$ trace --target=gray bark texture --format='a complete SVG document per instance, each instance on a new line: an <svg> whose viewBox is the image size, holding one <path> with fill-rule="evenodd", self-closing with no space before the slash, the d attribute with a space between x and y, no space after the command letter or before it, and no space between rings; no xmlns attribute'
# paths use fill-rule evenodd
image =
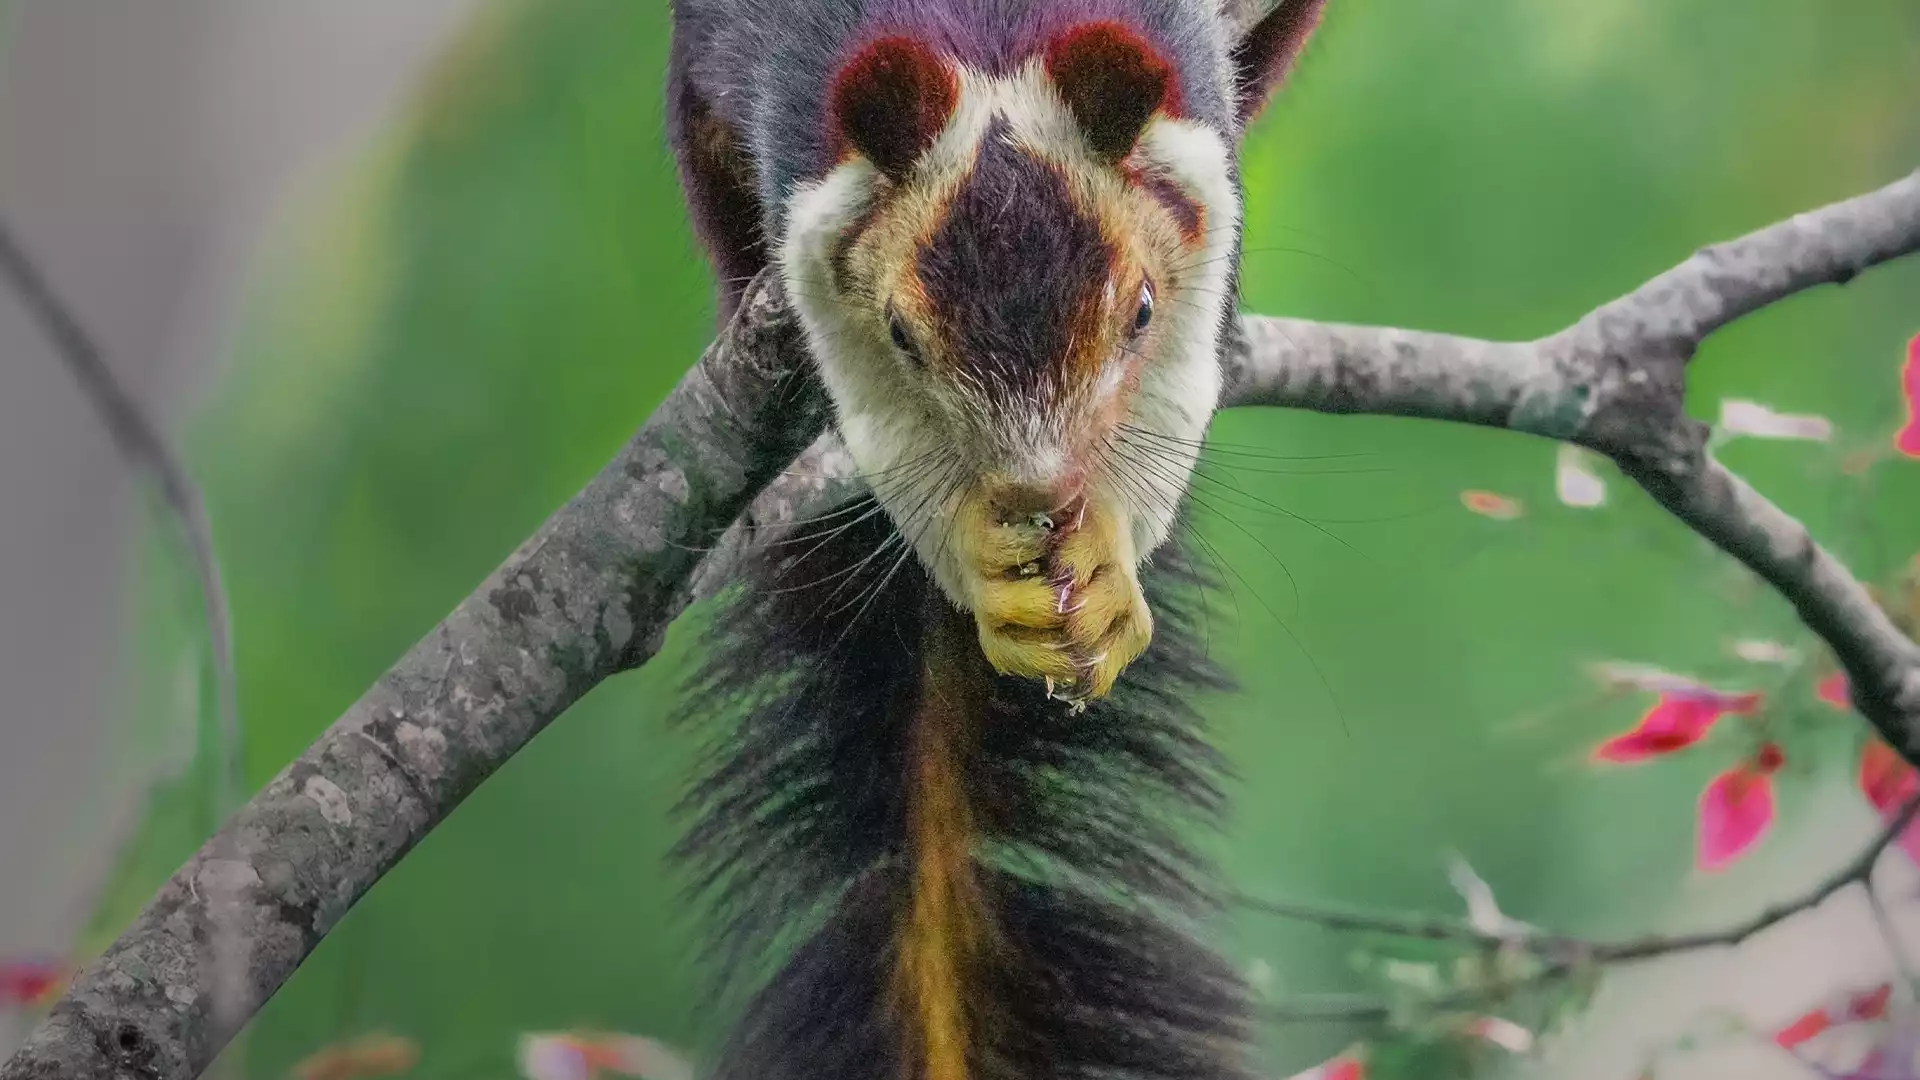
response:
<svg viewBox="0 0 1920 1080"><path fill-rule="evenodd" d="M360 897L491 773L599 681L651 658L671 620L687 605L689 577L702 555L777 472L816 437L826 422L826 401L809 375L801 333L775 281L757 283L731 327L615 459L300 756L238 812L160 891L126 932L83 973L0 1073L8 1080L196 1077ZM248 953L241 1001L215 1009L215 941L237 933Z"/></svg>
<svg viewBox="0 0 1920 1080"><path fill-rule="evenodd" d="M1797 521L1709 456L1707 427L1684 413L1685 369L1701 342L1719 327L1809 287L1844 283L1875 265L1920 249L1920 170L1881 189L1804 214L1705 250L1556 334L1528 343L1491 342L1398 330L1338 326L1255 316L1243 317L1229 375L1226 404L1301 407L1336 413L1389 413L1502 427L1583 445L1604 454L1678 519L1744 564L1794 604L1803 623L1830 646L1849 676L1855 705L1908 761L1920 764L1920 647L1900 633L1858 580Z"/></svg>
<svg viewBox="0 0 1920 1080"><path fill-rule="evenodd" d="M0 1080L184 1080L197 1075L367 889L492 772L601 679L644 663L688 601L725 585L756 530L792 522L851 481L852 464L825 429L829 409L811 375L802 336L775 283L762 279L727 330L621 454L185 865L0 1070ZM1676 517L1748 566L1786 596L1847 669L1859 708L1909 761L1920 762L1920 648L1900 635L1855 578L1798 523L1708 456L1705 427L1682 412L1686 364L1702 339L1721 325L1804 288L1835 282L1920 247L1920 171L1878 191L1799 216L1700 253L1561 332L1530 343L1497 343L1434 334L1251 316L1241 318L1230 354L1226 403L1421 417L1502 427L1578 443L1607 455ZM244 1013L213 1010L211 949L216 927L249 943Z"/></svg>

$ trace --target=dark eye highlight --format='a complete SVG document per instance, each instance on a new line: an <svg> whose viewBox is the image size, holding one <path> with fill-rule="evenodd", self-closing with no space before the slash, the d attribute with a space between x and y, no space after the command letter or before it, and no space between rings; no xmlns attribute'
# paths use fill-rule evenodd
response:
<svg viewBox="0 0 1920 1080"><path fill-rule="evenodd" d="M892 344L902 353L916 363L921 363L921 356L918 347L898 313L889 308L888 313L889 334Z"/></svg>
<svg viewBox="0 0 1920 1080"><path fill-rule="evenodd" d="M1132 325L1132 333L1136 335L1143 332L1150 325L1154 311L1154 297L1151 282L1143 282L1139 296L1138 304Z"/></svg>

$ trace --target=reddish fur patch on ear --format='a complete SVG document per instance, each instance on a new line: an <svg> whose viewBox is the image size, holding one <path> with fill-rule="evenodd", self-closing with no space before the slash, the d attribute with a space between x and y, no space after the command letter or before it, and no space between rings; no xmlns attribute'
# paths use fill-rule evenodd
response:
<svg viewBox="0 0 1920 1080"><path fill-rule="evenodd" d="M919 156L929 148L950 118L958 102L958 78L949 64L928 45L909 36L888 36L873 41L840 67L830 88L830 115L841 144L865 156L883 173L895 181L903 179Z"/></svg>
<svg viewBox="0 0 1920 1080"><path fill-rule="evenodd" d="M1173 112L1175 89L1172 68L1141 36L1118 22L1100 22L1081 25L1058 35L1047 48L1044 61L1047 72L1096 153L1116 161L1130 152L1153 114L1164 107Z"/></svg>

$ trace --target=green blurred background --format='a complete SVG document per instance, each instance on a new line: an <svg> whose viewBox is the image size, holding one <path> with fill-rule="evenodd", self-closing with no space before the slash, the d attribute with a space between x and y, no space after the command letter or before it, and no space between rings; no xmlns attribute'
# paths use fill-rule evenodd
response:
<svg viewBox="0 0 1920 1080"><path fill-rule="evenodd" d="M424 91L314 210L288 226L265 265L190 439L232 590L249 781L272 775L602 464L695 360L712 327L707 270L692 246L663 136L660 95L669 16L652 0L494 4L438 63ZM1608 506L1583 512L1554 501L1553 447L1525 437L1418 422L1257 411L1222 416L1216 439L1299 461L1214 455L1198 488L1202 530L1232 580L1214 606L1213 643L1246 687L1210 706L1241 775L1236 826L1219 848L1234 883L1258 896L1456 913L1444 858L1463 854L1518 917L1575 933L1630 934L1667 917L1689 884L1694 794L1739 751L1737 743L1631 772L1592 774L1581 755L1647 703L1598 700L1581 666L1610 657L1720 673L1733 636L1801 642L1789 612L1610 474ZM1920 7L1911 0L1337 0L1303 67L1248 138L1246 309L1503 337L1545 334L1711 241L1886 182L1920 164ZM378 1026L421 1040L420 1077L507 1076L515 1032L582 1025L643 1032L699 1048L718 1028L692 1008L694 926L661 862L688 741L662 728L685 657L683 632L660 660L599 690L534 742L370 894L260 1017L238 1052L265 1077L337 1038ZM1883 578L1920 545L1920 462L1842 469L1848 456L1883 445L1897 418L1894 375L1904 340L1920 329L1920 264L1908 263L1782 305L1715 336L1692 370L1699 416L1730 395L1833 418L1834 445L1737 444L1724 455L1870 577ZM177 566L163 552L143 557L139 736L157 741L196 724L204 753L159 795L100 905L90 945L106 941L209 829L214 725L162 690L198 654ZM1242 914L1222 943L1242 963L1275 971L1273 996L1368 989L1349 938ZM1837 717L1784 779L1781 814L1845 780L1856 731ZM1327 1025L1274 1025L1269 1072L1282 1077L1328 1055L1361 1033ZM1489 521L1461 509L1462 489L1494 490L1525 502L1519 521ZM1728 876L1768 890L1796 878L1764 849ZM1455 1058L1426 1056L1409 1075L1465 1075Z"/></svg>

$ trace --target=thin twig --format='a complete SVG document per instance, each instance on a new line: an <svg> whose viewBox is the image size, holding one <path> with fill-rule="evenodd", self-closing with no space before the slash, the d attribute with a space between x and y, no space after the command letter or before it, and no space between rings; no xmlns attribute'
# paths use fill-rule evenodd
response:
<svg viewBox="0 0 1920 1080"><path fill-rule="evenodd" d="M1700 252L1558 333L1529 342L1497 342L1388 328L1359 327L1245 315L1229 358L1223 406L1259 405L1430 418L1504 428L1582 445L1606 455L1674 517L1748 567L1794 605L1804 624L1827 643L1846 671L1857 708L1907 761L1920 766L1920 646L1903 635L1855 576L1798 521L1709 456L1705 427L1685 414L1686 368L1706 336L1733 319L1807 288L1846 281L1876 265L1920 250L1920 170L1871 192L1801 214Z"/></svg>
<svg viewBox="0 0 1920 1080"><path fill-rule="evenodd" d="M1486 933L1462 921L1433 916L1359 913L1274 900L1238 893L1233 900L1237 906L1288 920L1316 925L1337 932L1367 933L1410 939L1457 942L1495 948L1509 943L1528 944L1526 937L1510 938Z"/></svg>
<svg viewBox="0 0 1920 1080"><path fill-rule="evenodd" d="M1870 878L1863 882L1872 917L1893 961L1895 969L1905 984L1909 994L1920 992L1920 969L1906 943L1904 936L1894 922L1878 887Z"/></svg>
<svg viewBox="0 0 1920 1080"><path fill-rule="evenodd" d="M612 462L244 807L175 874L105 953L77 975L61 1000L0 1070L3 1080L183 1080L198 1075L370 887L489 775L584 694L610 676L646 663L690 598L689 580L703 550L824 427L827 410L800 343L800 329L775 278L765 276L747 291L735 321ZM223 1010L207 983L212 932L225 922L248 927L251 949L238 1012ZM224 894L238 907L229 916L216 901Z"/></svg>
<svg viewBox="0 0 1920 1080"><path fill-rule="evenodd" d="M1699 949L1736 946L1791 917L1818 906L1843 889L1866 881L1883 853L1920 814L1920 796L1909 802L1851 861L1794 900L1770 906L1749 919L1719 931L1671 936L1653 936L1594 946L1585 950L1585 959L1603 963L1635 962Z"/></svg>
<svg viewBox="0 0 1920 1080"><path fill-rule="evenodd" d="M236 881L260 932L248 988L253 1006L265 1000L368 887L548 722L600 681L651 658L669 622L697 591L730 579L745 544L715 542L751 503L758 526L810 512L810 494L832 484L823 476L775 478L825 427L826 405L807 371L806 346L775 282L761 281L716 346L614 462L246 807L166 885L133 926L85 973L0 1072L0 1080L92 1080L133 1073L151 1080L184 1080L201 1070L234 1029L207 1011L198 961L206 914L198 899L204 881ZM1257 404L1421 416L1493 425L1578 443L1607 454L1675 516L1759 573L1790 601L1845 666L1860 710L1908 761L1920 761L1920 648L1897 632L1854 578L1795 522L1710 461L1704 430L1683 412L1688 340L1761 303L1920 248L1920 172L1865 196L1810 212L1694 259L1553 337L1517 344L1244 316L1227 360L1225 406ZM1677 938L1618 943L1619 959L1643 959L1667 940L1699 948L1719 941ZM241 857L227 862L218 855L237 836ZM1590 952L1553 961L1571 972Z"/></svg>
<svg viewBox="0 0 1920 1080"><path fill-rule="evenodd" d="M194 568L202 601L216 687L216 707L223 748L218 768L216 814L224 816L245 787L240 772L243 760L228 601L200 492L161 433L105 362L101 351L70 306L63 301L6 223L0 220L0 270L26 310L38 324L88 400L98 413L126 464L153 487L172 520Z"/></svg>
<svg viewBox="0 0 1920 1080"><path fill-rule="evenodd" d="M212 815L217 822L232 812L245 789L243 748L228 602L200 492L163 435L115 375L73 308L65 302L6 224L0 220L0 270L87 398L95 408L126 464L154 490L195 571L201 597L214 680L219 747L213 765ZM233 917L236 904L224 879L208 883L210 910L215 911L209 940L212 989L217 1008L242 1022L248 1013L244 989L252 945Z"/></svg>
<svg viewBox="0 0 1920 1080"><path fill-rule="evenodd" d="M1542 967L1515 982L1493 987L1468 989L1441 996L1425 1005L1434 1012L1448 1012L1544 988L1584 968L1635 963L1712 948L1735 947L1792 917L1815 908L1850 885L1869 887L1872 873L1882 855L1920 815L1920 796L1914 798L1851 860L1794 899L1768 907L1752 917L1716 931L1666 936L1647 936L1610 942L1594 942L1558 935L1491 935L1461 922L1420 916L1370 915L1243 897L1239 901L1250 909L1343 932L1364 932L1426 940L1455 941L1489 949L1522 949L1542 960ZM1392 1007L1376 999L1314 999L1275 1005L1268 1014L1283 1021L1384 1022L1393 1015Z"/></svg>

